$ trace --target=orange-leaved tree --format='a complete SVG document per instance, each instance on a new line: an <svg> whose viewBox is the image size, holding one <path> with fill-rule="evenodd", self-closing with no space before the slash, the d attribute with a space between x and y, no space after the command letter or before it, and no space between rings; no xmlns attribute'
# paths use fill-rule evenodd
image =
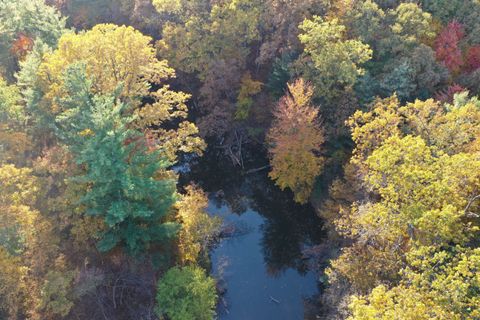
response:
<svg viewBox="0 0 480 320"><path fill-rule="evenodd" d="M269 150L272 169L269 175L281 189L290 188L294 193L295 202L305 203L308 199L313 188L314 182L323 167L324 159L319 155L321 146L324 141L324 135L319 122L318 109L313 106L311 102L314 89L312 85L302 79L299 79L288 85L288 91L280 100L274 110L274 122L267 135L267 140L270 145Z"/></svg>

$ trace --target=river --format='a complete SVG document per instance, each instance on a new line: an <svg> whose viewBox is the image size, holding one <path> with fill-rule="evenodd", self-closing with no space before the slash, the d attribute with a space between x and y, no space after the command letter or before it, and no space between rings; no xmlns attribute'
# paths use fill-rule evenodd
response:
<svg viewBox="0 0 480 320"><path fill-rule="evenodd" d="M217 308L218 319L224 320L299 319L316 319L315 312L319 292L317 278L314 272L310 271L310 261L301 253L305 249L321 243L325 238L321 222L310 205L300 206L293 202L291 193L280 191L269 179L266 171L248 175L241 175L239 170L232 169L229 165L203 158L189 167L188 174L182 174L183 183L194 182L200 185L209 195L208 213L222 217L226 226L235 230L233 235L222 240L210 252L212 275L219 280L219 284L224 290Z"/></svg>

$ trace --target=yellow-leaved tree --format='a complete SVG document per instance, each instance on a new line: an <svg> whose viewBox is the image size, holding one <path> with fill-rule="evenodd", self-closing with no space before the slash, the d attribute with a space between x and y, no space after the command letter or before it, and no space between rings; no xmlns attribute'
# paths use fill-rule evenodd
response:
<svg viewBox="0 0 480 320"><path fill-rule="evenodd" d="M61 256L59 252L58 239L54 233L51 223L35 208L39 185L37 179L29 168L17 168L12 165L5 165L0 167L0 289L0 298L3 303L0 309L0 314L9 319L25 318L32 319L45 319L54 314L67 315L73 305L68 294L76 271L67 271L65 263L60 271L54 263ZM63 287L48 285L53 271L58 273L57 281L62 279Z"/></svg>
<svg viewBox="0 0 480 320"><path fill-rule="evenodd" d="M395 96L374 102L369 111L357 111L349 121L353 139L356 144L351 161L347 168L356 168L354 177L364 193L363 199L355 201L349 210L341 210L333 220L338 232L353 241L331 264L329 271L330 280L347 279L354 294L350 303L351 319L465 319L475 319L480 312L477 295L479 288L478 267L479 263L475 240L480 230L479 210L480 206L480 156L478 147L480 134L480 101L476 98L469 98L467 92L455 96L453 104L438 102L432 99L401 105Z"/></svg>
<svg viewBox="0 0 480 320"><path fill-rule="evenodd" d="M178 211L178 220L182 223L182 228L179 233L178 239L179 243L179 257L182 263L196 263L201 256L202 251L206 254L207 245L213 241L215 236L220 232L221 220L219 217L212 217L205 211L208 204L208 199L205 193L199 188L194 185L186 186L186 193L175 205Z"/></svg>
<svg viewBox="0 0 480 320"><path fill-rule="evenodd" d="M350 306L353 315L348 320L391 319L395 318L409 320L452 319L476 319L480 317L480 298L477 293L480 287L480 276L478 272L480 265L480 249L463 248L458 246L442 250L427 246L413 251L408 256L408 266L402 272L403 278L399 285L392 288L381 285L373 289L371 293L365 296L353 296Z"/></svg>
<svg viewBox="0 0 480 320"><path fill-rule="evenodd" d="M85 63L87 75L93 79L92 91L97 94L109 94L121 88L120 98L131 106L130 112L139 115L133 125L145 131L146 135L151 138L152 147L158 147L162 149L170 160L174 161L177 151L190 152L201 152L205 146L203 140L197 137L198 130L194 124L186 120L188 113L186 102L191 96L185 93L171 90L165 82L176 75L174 70L169 67L166 60L158 60L152 43L152 39L131 27L108 24L99 24L88 31L77 34L73 33L64 34L59 40L58 49L46 54L38 70L38 86L43 96L37 108L49 114L57 115L63 111L57 102L65 96L64 88L64 74L68 66L77 62ZM174 122L177 126L165 126ZM153 102L143 104L145 100Z"/></svg>

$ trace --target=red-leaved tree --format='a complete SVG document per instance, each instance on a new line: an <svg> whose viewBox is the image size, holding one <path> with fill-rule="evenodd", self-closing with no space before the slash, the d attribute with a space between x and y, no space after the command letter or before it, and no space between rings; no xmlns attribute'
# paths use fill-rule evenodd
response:
<svg viewBox="0 0 480 320"><path fill-rule="evenodd" d="M460 49L459 42L464 38L465 34L463 25L456 21L452 21L442 30L435 41L435 47L436 57L439 61L443 62L450 71L455 73L459 71L463 65L464 62L461 47Z"/></svg>
<svg viewBox="0 0 480 320"><path fill-rule="evenodd" d="M452 103L454 99L455 94L463 92L467 90L467 89L457 84L453 84L447 88L440 91L435 94L435 100L446 103Z"/></svg>
<svg viewBox="0 0 480 320"><path fill-rule="evenodd" d="M480 69L480 45L475 45L477 46L470 47L467 52L466 55L466 65L467 71L471 72Z"/></svg>

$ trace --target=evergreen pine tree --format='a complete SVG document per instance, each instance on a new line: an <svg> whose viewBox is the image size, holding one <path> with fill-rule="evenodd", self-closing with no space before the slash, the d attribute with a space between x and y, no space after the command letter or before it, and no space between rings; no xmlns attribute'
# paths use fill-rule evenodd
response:
<svg viewBox="0 0 480 320"><path fill-rule="evenodd" d="M176 223L167 222L170 210L176 198L175 180L170 178L157 179L159 172L166 170L170 164L168 160L160 158L159 151L149 151L142 133L129 127L133 119L122 112L129 108L117 98L119 90L111 95L93 95L91 89L92 81L86 77L84 64L70 66L65 74L65 84L66 98L59 100L65 111L56 117L57 135L72 153L77 164L84 168L84 174L72 178L77 182L83 184L87 190L81 201L81 205L86 206L86 214L103 217L107 229L98 244L99 251L108 251L120 244L132 255L142 254L152 243L160 242L173 236L178 228Z"/></svg>

